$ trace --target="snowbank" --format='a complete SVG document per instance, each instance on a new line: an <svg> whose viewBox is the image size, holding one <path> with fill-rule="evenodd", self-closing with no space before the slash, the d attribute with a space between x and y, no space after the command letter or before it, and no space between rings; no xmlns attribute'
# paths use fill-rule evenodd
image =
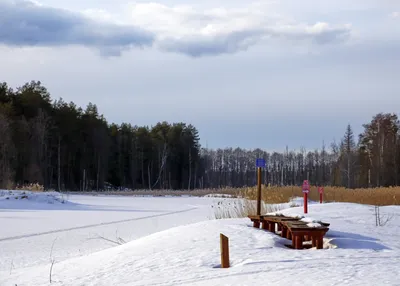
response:
<svg viewBox="0 0 400 286"><path fill-rule="evenodd" d="M14 190L0 190L0 208L4 209L8 209L13 208L19 204L23 207L27 204L53 204L58 205L62 204L66 205L67 204L72 205L68 200L66 195L56 192L38 192Z"/></svg>

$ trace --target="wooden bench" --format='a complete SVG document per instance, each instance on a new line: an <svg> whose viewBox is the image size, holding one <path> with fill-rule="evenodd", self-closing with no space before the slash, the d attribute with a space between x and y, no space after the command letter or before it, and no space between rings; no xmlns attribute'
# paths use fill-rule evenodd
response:
<svg viewBox="0 0 400 286"><path fill-rule="evenodd" d="M276 233L276 225L277 227L277 231L280 232L281 237L292 240L292 247L295 249L303 249L303 242L312 240L312 246L318 249L323 249L323 238L326 233L329 229L328 226L331 224L322 222L318 222L322 227L309 227L307 222L300 221L300 218L295 218L282 216L270 215L256 215L254 216L248 216L253 223L253 227L259 228L261 223L261 228Z"/></svg>

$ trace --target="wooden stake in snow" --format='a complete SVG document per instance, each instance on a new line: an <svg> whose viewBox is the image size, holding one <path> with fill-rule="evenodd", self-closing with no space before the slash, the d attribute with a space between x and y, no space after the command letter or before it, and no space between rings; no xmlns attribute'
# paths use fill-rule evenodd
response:
<svg viewBox="0 0 400 286"><path fill-rule="evenodd" d="M221 268L228 268L230 267L229 256L229 241L228 237L227 237L221 233L220 236L220 240L221 258Z"/></svg>

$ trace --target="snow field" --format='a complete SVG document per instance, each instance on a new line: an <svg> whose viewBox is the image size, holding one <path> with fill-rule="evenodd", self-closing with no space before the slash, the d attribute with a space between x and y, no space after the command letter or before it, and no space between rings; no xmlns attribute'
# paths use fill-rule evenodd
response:
<svg viewBox="0 0 400 286"><path fill-rule="evenodd" d="M58 262L69 258L88 254L117 245L100 237L115 241L121 238L125 241L130 241L149 234L177 226L210 219L213 215L210 206L215 199L191 198L172 198L88 196L70 195L69 202L61 203L57 200L58 194L38 193L30 193L27 199L5 199L6 196L0 197L0 271L12 272L20 268L48 263L51 250L54 256ZM14 191L13 196L25 196L19 191Z"/></svg>
<svg viewBox="0 0 400 286"><path fill-rule="evenodd" d="M291 242L267 231L253 228L249 219L235 219L213 220L210 205L216 201L208 198L135 198L71 196L70 201L97 210L68 210L80 218L81 225L91 211L98 212L104 222L110 221L106 214L120 210L121 219L127 217L128 210L143 219L60 232L54 246L53 255L56 261L53 267L53 285L255 285L259 284L282 285L399 285L398 280L400 261L400 206L381 207L381 215L393 214L393 219L385 226L376 228L373 206L344 203L310 204L309 213L303 220L312 223L317 221L330 222L330 229L324 242L324 249L293 250L284 246ZM3 264L0 269L0 285L49 285L50 250L55 233L10 240L0 241L0 260ZM24 210L25 217L33 216L32 221L19 219L14 227L15 233L23 233L22 226L33 222L43 229L55 228L64 223L69 227L72 214L67 218L64 210L39 211L33 212ZM112 236L117 226L122 235L129 232L131 241L122 245L104 244L104 240L95 240L79 245L89 233L89 229ZM220 232L229 237L231 265L229 269L220 269L219 236ZM14 254L19 251L24 253L14 260L26 258L26 262L19 262L20 268L9 271L10 262L3 263L5 253ZM15 220L5 218L13 215L14 209L0 211L0 230ZM294 207L275 212L293 216L302 216L303 207ZM153 212L136 214L133 210L164 211L164 216L145 218ZM44 218L53 225L44 227L40 226ZM74 253L76 246L84 248L84 253ZM101 241L97 248L92 246L93 241ZM169 214L170 209L185 212ZM14 252L7 252L8 247L14 248ZM29 260L35 257L37 261L33 264ZM54 220L48 219L50 212ZM71 254L65 254L66 250L70 250Z"/></svg>

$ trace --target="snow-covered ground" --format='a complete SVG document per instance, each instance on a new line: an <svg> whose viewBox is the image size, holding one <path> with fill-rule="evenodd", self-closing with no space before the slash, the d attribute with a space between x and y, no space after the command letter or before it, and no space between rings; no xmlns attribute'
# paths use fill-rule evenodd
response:
<svg viewBox="0 0 400 286"><path fill-rule="evenodd" d="M137 197L62 195L55 193L36 193L13 191L11 195L6 191L0 191L0 271L14 272L18 268L48 263L51 249L54 257L59 261L69 258L87 254L117 245L100 237L115 241L119 238L128 241L176 226L212 219L213 212L210 206L216 199L211 198ZM5 274L0 272L0 280Z"/></svg>
<svg viewBox="0 0 400 286"><path fill-rule="evenodd" d="M231 200L220 198L197 198L191 197L155 198L88 196L70 195L67 203L56 200L50 204L34 198L0 200L0 285L49 285L51 259L55 261L52 271L52 285L260 285L400 285L398 278L400 266L400 207L381 207L381 215L394 214L386 226L375 227L374 207L347 203L309 204L308 221L320 220L331 223L323 249L292 250L284 246L290 241L260 229L253 229L248 219L214 220L211 205L217 200ZM220 269L219 233L227 235L230 240L231 269ZM278 211L287 215L302 215L302 206ZM116 241L116 231L127 243L120 245L98 238L99 235Z"/></svg>

